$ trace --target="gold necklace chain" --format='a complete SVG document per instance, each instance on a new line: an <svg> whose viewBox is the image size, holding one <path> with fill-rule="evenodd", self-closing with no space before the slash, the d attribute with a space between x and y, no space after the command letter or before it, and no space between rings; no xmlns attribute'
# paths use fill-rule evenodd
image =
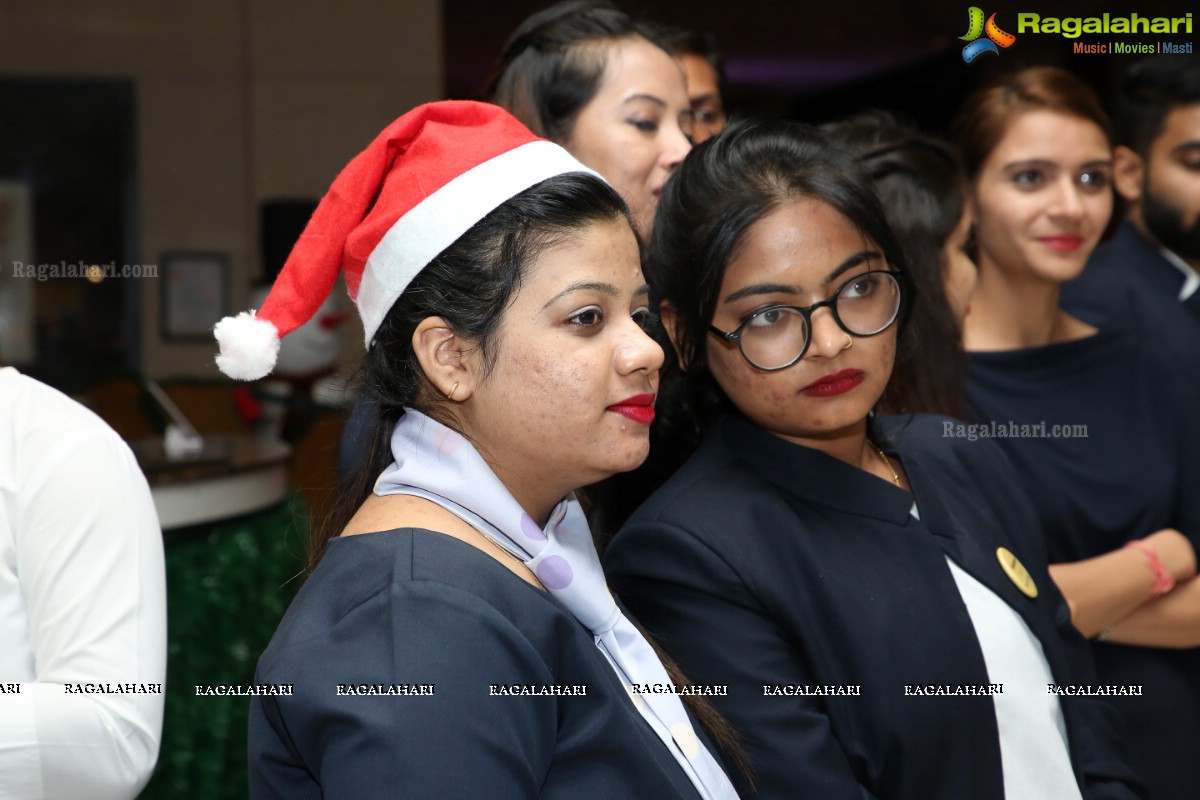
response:
<svg viewBox="0 0 1200 800"><path fill-rule="evenodd" d="M901 487L901 482L898 473L887 456L879 445L869 440L866 440L879 456L892 475L893 482L897 487Z"/></svg>

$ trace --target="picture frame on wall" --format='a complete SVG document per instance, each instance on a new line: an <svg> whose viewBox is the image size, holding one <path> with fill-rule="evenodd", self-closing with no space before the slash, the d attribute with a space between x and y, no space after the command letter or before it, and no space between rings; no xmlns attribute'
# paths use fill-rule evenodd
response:
<svg viewBox="0 0 1200 800"><path fill-rule="evenodd" d="M212 340L212 327L230 311L231 264L228 255L221 252L173 251L162 254L161 263L163 280L162 285L161 320L163 337L170 340L183 341Z"/></svg>

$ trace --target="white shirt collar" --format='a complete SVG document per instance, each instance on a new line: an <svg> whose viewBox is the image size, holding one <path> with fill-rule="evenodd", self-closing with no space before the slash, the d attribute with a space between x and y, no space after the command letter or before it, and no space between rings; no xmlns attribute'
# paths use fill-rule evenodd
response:
<svg viewBox="0 0 1200 800"><path fill-rule="evenodd" d="M1183 274L1184 282L1178 297L1180 302L1186 301L1200 289L1200 273L1180 256L1167 248L1159 248L1160 254Z"/></svg>

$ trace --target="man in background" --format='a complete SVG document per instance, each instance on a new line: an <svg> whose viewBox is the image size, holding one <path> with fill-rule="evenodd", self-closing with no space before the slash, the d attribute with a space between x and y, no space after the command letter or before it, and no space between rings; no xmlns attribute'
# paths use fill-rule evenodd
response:
<svg viewBox="0 0 1200 800"><path fill-rule="evenodd" d="M1141 315L1157 326L1182 327L1184 335L1200 336L1200 61L1187 56L1158 56L1136 63L1127 71L1116 103L1117 147L1114 154L1114 179L1117 190L1127 203L1128 214L1113 238L1096 249L1081 277L1063 287L1062 306L1090 322L1122 319L1131 312Z"/></svg>
<svg viewBox="0 0 1200 800"><path fill-rule="evenodd" d="M698 144L720 132L726 124L726 114L722 95L724 88L724 74L723 63L717 48L715 37L710 34L684 29L673 29L664 32L663 39L685 72L689 100L694 116L693 143Z"/></svg>

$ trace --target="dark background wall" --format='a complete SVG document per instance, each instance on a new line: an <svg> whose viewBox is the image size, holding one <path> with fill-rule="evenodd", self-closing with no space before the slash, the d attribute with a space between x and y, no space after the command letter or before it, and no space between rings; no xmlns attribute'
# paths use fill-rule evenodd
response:
<svg viewBox="0 0 1200 800"><path fill-rule="evenodd" d="M443 97L476 97L505 39L520 21L549 0L309 0L175 0L163 4L128 0L58 0L52 4L0 2L0 181L22 180L32 186L34 248L21 261L157 264L167 251L221 252L231 261L229 311L245 309L253 283L264 273L259 227L261 205L270 200L319 197L338 170L389 121L418 103ZM1069 39L1021 34L1012 49L964 65L960 55L971 0L881 3L864 0L628 0L624 8L657 21L715 32L728 61L730 106L734 113L780 115L817 123L873 106L899 111L933 131L943 131L966 92L996 72L1038 62L1065 65L1109 97L1121 68L1136 57L1072 55ZM57 384L89 383L109 365L126 364L149 376L217 379L210 342L173 340L162 335L162 280L150 277L121 285L46 282L33 287L43 375ZM1061 16L1113 15L1176 16L1192 10L1194 34L1173 39L1200 39L1200 8L1194 0L1087 2L1076 0L973 0L1013 33L1019 11ZM358 358L362 343L355 331L345 338L345 364Z"/></svg>
<svg viewBox="0 0 1200 800"><path fill-rule="evenodd" d="M708 30L717 35L728 66L729 104L735 112L778 115L819 122L871 107L900 111L931 130L943 131L965 93L997 72L1034 64L1053 64L1068 68L1108 95L1122 67L1136 56L1073 55L1070 40L1054 35L1025 35L998 56L984 55L969 65L962 61L960 36L966 33L968 8L974 3L995 16L999 27L1015 34L1018 11L1061 17L1111 15L1178 16L1193 11L1193 36L1141 37L1151 41L1162 38L1191 41L1200 38L1200 3L1173 0L1103 3L1074 0L1001 0L932 0L920 3L835 0L801 2L704 0L648 0L619 3L623 9L661 23ZM516 0L499 7L484 0L444 0L445 87L449 96L476 97L506 37L526 15L550 4L536 0ZM1105 37L1083 36L1080 41Z"/></svg>

